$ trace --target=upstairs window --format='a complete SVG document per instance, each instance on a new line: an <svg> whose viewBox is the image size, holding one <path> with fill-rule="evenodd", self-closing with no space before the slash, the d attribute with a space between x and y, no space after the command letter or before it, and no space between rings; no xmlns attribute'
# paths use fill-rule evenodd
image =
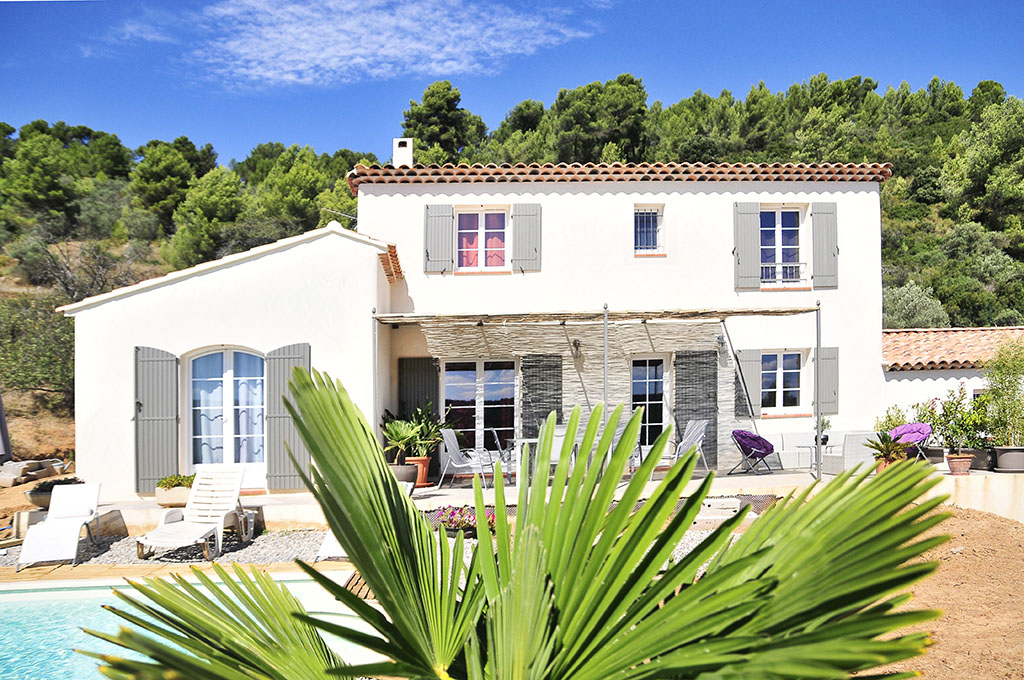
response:
<svg viewBox="0 0 1024 680"><path fill-rule="evenodd" d="M760 213L760 278L762 285L794 284L804 280L804 265L801 261L800 252L800 214L798 210L785 209L771 210L763 209Z"/></svg>
<svg viewBox="0 0 1024 680"><path fill-rule="evenodd" d="M661 229L662 221L662 210L660 206L635 206L634 211L634 254L646 254L659 253L663 250Z"/></svg>
<svg viewBox="0 0 1024 680"><path fill-rule="evenodd" d="M461 210L456 213L457 232L456 237L456 267L461 270L494 270L507 269L506 236L507 212L499 209L482 209L478 210Z"/></svg>

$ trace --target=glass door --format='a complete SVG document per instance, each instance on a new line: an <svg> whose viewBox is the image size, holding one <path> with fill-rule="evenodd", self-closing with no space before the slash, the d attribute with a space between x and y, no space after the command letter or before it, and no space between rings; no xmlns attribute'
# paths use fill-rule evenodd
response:
<svg viewBox="0 0 1024 680"><path fill-rule="evenodd" d="M444 362L443 401L448 419L458 436L460 446L471 449L484 448L492 451L509 446L515 436L516 408L515 388L516 370L515 360L474 360Z"/></svg>

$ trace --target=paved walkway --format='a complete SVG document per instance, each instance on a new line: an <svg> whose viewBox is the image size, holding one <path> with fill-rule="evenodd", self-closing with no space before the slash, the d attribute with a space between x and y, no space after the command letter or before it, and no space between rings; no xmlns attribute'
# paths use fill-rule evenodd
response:
<svg viewBox="0 0 1024 680"><path fill-rule="evenodd" d="M193 565L205 572L213 572L212 564L204 562L191 565L179 564L125 565L47 565L22 569L18 574L13 567L0 568L0 584L27 584L35 582L46 582L65 581L72 586L83 586L89 584L81 582L100 579L114 581L125 579L140 579L148 577L167 577L173 574L190 574ZM244 565L247 570L252 567L277 574L289 573L298 576L304 576L295 563L276 563L263 565ZM321 572L351 571L354 567L347 561L325 561L315 563L314 568ZM1 586L0 590L7 590Z"/></svg>

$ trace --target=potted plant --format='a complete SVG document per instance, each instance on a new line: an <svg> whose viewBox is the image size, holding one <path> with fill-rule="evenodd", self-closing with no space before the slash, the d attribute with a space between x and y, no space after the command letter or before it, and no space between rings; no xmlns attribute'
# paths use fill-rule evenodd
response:
<svg viewBox="0 0 1024 680"><path fill-rule="evenodd" d="M828 431L831 427L831 421L829 417L823 416L821 419L821 444L823 447L827 445L829 441L829 436ZM815 441L817 444L817 434L815 434Z"/></svg>
<svg viewBox="0 0 1024 680"><path fill-rule="evenodd" d="M952 475L967 475L975 458L985 453L983 432L986 426L988 405L988 398L984 395L969 400L962 382L958 388L952 389L944 400L937 403L935 421L933 425L938 436L947 449L947 461Z"/></svg>
<svg viewBox="0 0 1024 680"><path fill-rule="evenodd" d="M406 457L407 453L415 443L419 433L419 426L407 420L394 419L385 422L382 429L387 445L384 449L389 467L399 482L416 482L418 478L418 466L411 464L407 464Z"/></svg>
<svg viewBox="0 0 1024 680"><path fill-rule="evenodd" d="M873 450L873 456L876 462L876 473L881 473L885 468L894 463L906 459L907 449L905 445L901 442L892 438L887 431L882 431L877 433L875 440L869 440L863 445Z"/></svg>
<svg viewBox="0 0 1024 680"><path fill-rule="evenodd" d="M441 430L445 425L443 419L434 415L432 403L428 401L425 407L417 407L410 416L409 421L419 426L418 434L412 446L412 452L416 456L407 456L406 461L418 466L418 478L416 484L417 488L431 485L428 479L431 457L437 450L437 446L442 440Z"/></svg>
<svg viewBox="0 0 1024 680"><path fill-rule="evenodd" d="M52 490L54 486L69 484L80 484L85 482L77 477L71 477L62 479L47 479L36 484L32 489L23 492L28 502L40 508L45 509L49 508Z"/></svg>
<svg viewBox="0 0 1024 680"><path fill-rule="evenodd" d="M196 475L180 475L176 474L167 476L158 480L155 491L155 501L162 507L185 507Z"/></svg>
<svg viewBox="0 0 1024 680"><path fill-rule="evenodd" d="M461 530L466 538L477 538L476 510L469 506L456 507L452 506L446 506L438 509L439 522L449 536L453 537ZM492 534L495 529L495 514L493 508L486 508L486 515L488 526Z"/></svg>
<svg viewBox="0 0 1024 680"><path fill-rule="evenodd" d="M984 371L988 387L991 423L991 433L995 442L996 472L1024 472L1024 339L1002 344L992 359L985 364Z"/></svg>

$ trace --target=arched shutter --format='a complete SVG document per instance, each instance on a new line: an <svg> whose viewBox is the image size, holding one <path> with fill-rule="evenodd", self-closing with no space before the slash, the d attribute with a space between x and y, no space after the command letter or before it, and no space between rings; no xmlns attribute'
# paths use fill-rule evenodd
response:
<svg viewBox="0 0 1024 680"><path fill-rule="evenodd" d="M269 490L299 490L305 487L288 454L289 447L300 467L308 473L310 457L284 404L284 398L289 395L289 381L294 367L310 370L310 344L299 343L279 348L269 353L266 358L267 393L266 408L266 445L267 485Z"/></svg>
<svg viewBox="0 0 1024 680"><path fill-rule="evenodd" d="M154 493L157 481L164 477L178 473L178 437L180 420L178 412L179 361L176 356L163 350L147 347L135 347L135 401L134 408L136 457L135 464L137 493Z"/></svg>

